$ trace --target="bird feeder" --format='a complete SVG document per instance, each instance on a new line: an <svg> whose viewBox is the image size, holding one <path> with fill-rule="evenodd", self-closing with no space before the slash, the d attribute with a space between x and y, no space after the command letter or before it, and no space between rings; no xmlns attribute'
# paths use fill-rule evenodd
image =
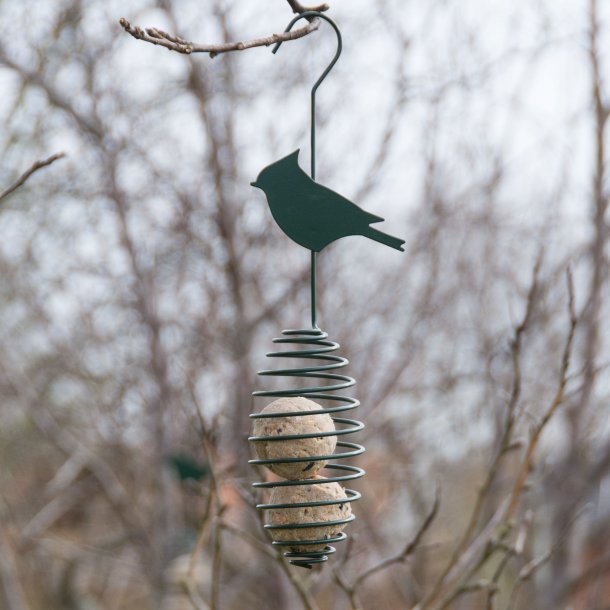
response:
<svg viewBox="0 0 610 610"><path fill-rule="evenodd" d="M365 475L362 468L350 464L336 463L362 454L366 450L362 445L344 440L346 436L362 430L365 424L342 415L360 406L358 400L342 393L355 385L356 380L338 371L348 365L349 361L335 352L341 347L318 326L316 312L316 265L318 253L335 240L352 235L361 235L401 251L404 241L370 227L384 220L365 211L339 194L316 182L316 91L339 59L342 49L342 36L335 22L323 13L308 10L294 18L286 29L288 33L299 19L319 18L327 22L336 32L338 48L333 59L311 90L311 176L307 175L298 165L298 150L263 169L252 185L264 191L273 217L281 229L296 243L311 251L311 328L285 330L273 342L281 349L267 354L268 358L306 361L306 366L264 370L257 373L263 378L273 376L307 383L305 387L254 391L253 396L275 399L260 412L251 414L253 421L253 436L249 437L258 455L250 464L266 467L276 475L276 479L252 484L266 496L256 507L265 512L265 527L270 533L273 545L280 547L293 565L308 568L325 561L337 550L331 545L346 539L345 526L355 518L351 506L362 494L343 486ZM272 50L275 54L281 46L280 41Z"/></svg>

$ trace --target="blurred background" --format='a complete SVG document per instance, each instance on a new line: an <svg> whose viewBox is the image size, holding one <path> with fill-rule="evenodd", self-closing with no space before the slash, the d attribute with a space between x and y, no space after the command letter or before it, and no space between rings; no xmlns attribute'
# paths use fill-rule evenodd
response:
<svg viewBox="0 0 610 610"><path fill-rule="evenodd" d="M598 0L529 0L331 1L330 13L344 32L344 54L318 95L318 180L386 219L384 230L407 240L404 255L357 237L334 243L319 258L319 322L349 358L366 430L357 437L368 449L356 462L369 473L353 485L364 497L352 507L358 517L326 566L309 571L288 567L269 544L253 505L249 484L261 475L248 466L251 392L265 384L255 378L281 329L303 327L309 320L309 255L276 228L262 193L249 186L262 167L301 147L301 166L309 167L309 90L335 50L335 39L328 25L272 54L266 47L211 58L205 54L182 55L136 40L122 30L119 17L144 27L155 26L199 43L250 39L282 31L293 15L287 1L4 0L0 1L0 192L36 161L62 151L67 154L0 202L0 608L8 610L253 609L602 610L610 608L610 471L608 285L608 153L610 6Z"/></svg>

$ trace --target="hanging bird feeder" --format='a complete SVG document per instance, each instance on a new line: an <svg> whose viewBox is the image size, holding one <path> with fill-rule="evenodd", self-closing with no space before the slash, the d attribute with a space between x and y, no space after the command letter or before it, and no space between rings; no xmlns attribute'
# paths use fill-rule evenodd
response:
<svg viewBox="0 0 610 610"><path fill-rule="evenodd" d="M269 358L305 361L308 366L259 371L262 378L273 376L307 381L307 387L255 391L254 396L275 399L260 412L249 415L253 420L253 435L249 438L259 458L249 461L253 465L266 467L280 479L254 483L254 487L269 495L256 507L265 512L265 528L269 531L274 545L281 547L292 564L307 568L326 561L335 550L332 544L346 539L345 526L355 518L350 505L362 494L343 485L366 474L360 467L334 462L358 456L366 450L362 445L344 440L345 436L363 430L364 424L340 415L359 406L359 400L342 394L356 383L354 379L337 371L350 364L347 359L335 353L340 347L318 326L316 311L316 266L318 253L335 240L352 235L361 235L401 251L404 241L371 227L384 219L367 212L337 193L316 182L316 91L339 59L342 49L342 36L334 21L321 12L307 11L294 18L286 29L288 33L299 19L316 17L329 23L337 35L337 50L333 59L311 90L311 178L298 165L298 150L263 169L252 185L264 191L272 214L278 225L291 239L311 251L311 328L281 331L282 336L272 341L280 347L293 346L266 354ZM281 45L281 41L272 49L275 54ZM321 476L326 471L333 472L334 476Z"/></svg>

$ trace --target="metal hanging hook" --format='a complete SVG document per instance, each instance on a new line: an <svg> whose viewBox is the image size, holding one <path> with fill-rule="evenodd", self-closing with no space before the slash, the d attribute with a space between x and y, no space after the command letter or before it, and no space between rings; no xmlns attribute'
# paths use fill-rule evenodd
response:
<svg viewBox="0 0 610 610"><path fill-rule="evenodd" d="M336 23L330 18L321 12L315 11L306 11L294 17L287 27L285 32L289 32L292 28L300 19L312 17L320 18L330 24L337 36L337 50L334 57L312 88L311 93L311 178L315 181L316 171L316 94L318 89L339 59L343 48L342 35ZM313 329L318 329L316 309L316 267L317 253L311 250L311 317ZM275 55L282 44L280 40L274 47L272 51Z"/></svg>
<svg viewBox="0 0 610 610"><path fill-rule="evenodd" d="M307 413L330 416L337 426L330 434L337 436L337 446L344 449L338 453L301 457L266 457L250 460L251 464L267 466L303 462L303 473L317 461L324 460L326 468L336 471L321 478L306 478L306 474L301 474L299 479L266 481L252 484L257 489L285 489L295 485L297 489L322 484L342 485L364 476L365 471L357 466L340 463L325 463L330 460L343 460L361 455L366 450L362 445L344 440L345 436L362 430L365 426L357 420L342 415L360 405L359 400L343 394L343 390L355 386L355 380L341 372L350 362L336 353L340 346L318 327L316 320L316 251L311 250L311 295L312 329L284 330L281 337L273 339L273 343L283 347L266 355L272 358L294 359L296 365L284 364L282 368L259 371L259 375L266 377L294 378L294 387L286 389L260 390L252 394L261 397L306 397L311 400L327 401L316 410ZM274 523L273 519L266 520L265 528L273 534L275 548L284 548L284 555L294 565L305 568L326 562L336 550L332 544L346 539L347 535L341 529L355 518L345 507L362 497L360 492L344 488L345 497L321 501L291 499L287 504L273 493L255 508L264 511L300 508L310 515L311 523ZM318 11L306 11L293 18L285 31L290 31L296 22L303 18L317 17L329 23L335 31L338 45L335 56L311 89L311 178L315 181L316 165L316 92L338 60L342 50L342 36L334 21ZM297 440L321 434L273 435L265 432L263 436L252 436L248 438L253 443ZM249 416L255 420L271 422L295 413L255 413ZM322 506L340 512L333 521L329 521L314 513ZM295 529L301 531L300 540L290 540L290 531ZM282 43L278 42L272 50L275 54Z"/></svg>
<svg viewBox="0 0 610 610"><path fill-rule="evenodd" d="M315 172L316 116L316 108L315 103L317 90L328 75L338 60L342 52L343 45L341 33L336 23L330 18L323 13L316 11L307 11L300 14L293 19L286 28L285 32L289 32L298 21L303 18L316 17L324 20L332 26L337 36L337 50L332 60L314 85L311 91L311 176L315 181ZM283 43L281 40L274 47L272 51L275 55Z"/></svg>

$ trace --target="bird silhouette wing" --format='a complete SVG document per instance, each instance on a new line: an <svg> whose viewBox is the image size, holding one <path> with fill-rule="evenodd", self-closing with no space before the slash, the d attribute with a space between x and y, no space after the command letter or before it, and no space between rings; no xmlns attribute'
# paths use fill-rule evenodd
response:
<svg viewBox="0 0 610 610"><path fill-rule="evenodd" d="M376 223L383 222L385 219L370 213L364 210L345 197L312 179L298 164L299 149L287 157L292 159L296 171L300 178L312 187L307 189L307 195L310 200L320 204L316 206L318 214L334 217L337 213L343 215L345 219L355 223L361 226L366 226ZM329 208L325 206L334 206Z"/></svg>
<svg viewBox="0 0 610 610"><path fill-rule="evenodd" d="M384 221L384 219L366 211L358 206L348 199L333 190L316 182L317 188L311 195L324 206L334 206L333 212L342 214L345 219L349 219L363 225L368 225Z"/></svg>

